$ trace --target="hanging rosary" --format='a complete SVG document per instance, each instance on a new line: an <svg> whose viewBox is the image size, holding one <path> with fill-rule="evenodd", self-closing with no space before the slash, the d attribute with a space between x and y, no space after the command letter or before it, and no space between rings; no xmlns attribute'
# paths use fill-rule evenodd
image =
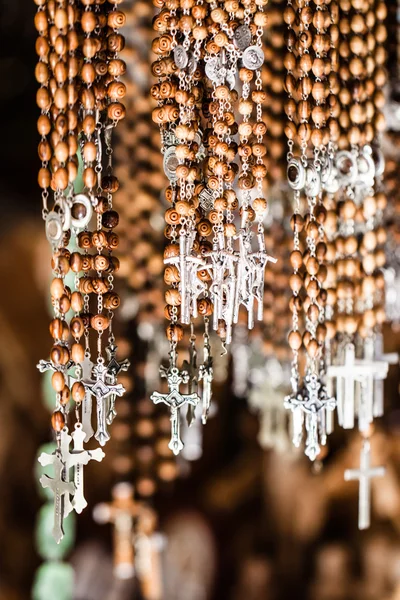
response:
<svg viewBox="0 0 400 600"><path fill-rule="evenodd" d="M170 345L169 368L161 367L160 373L167 381L168 393L153 392L152 402L168 404L171 416L171 450L177 455L183 447L180 433L181 409L187 406L187 423L192 424L197 406L202 401L202 422L206 422L211 400L212 366L209 337L212 329L220 336L223 348L232 341L232 330L242 308L246 310L249 330L253 328L255 318L262 319L263 305L264 272L267 262L276 260L265 253L263 219L267 206L262 187L266 175L264 138L267 128L262 118L262 105L266 95L262 89L261 70L264 60L262 36L266 21L263 2L210 2L183 0L174 2L155 2L161 13L154 19L154 27L160 36L153 41L153 50L158 56L151 69L159 82L152 87L152 95L159 105L153 112L153 119L160 127L165 173L170 182L165 198L171 205L165 213L167 245L164 252L165 282L170 286L165 295L166 302L165 315L171 321L166 330ZM204 323L203 363L197 365L195 320L202 316ZM177 346L184 339L185 325L189 333L189 360L183 369L179 368ZM188 394L181 391L181 385L188 385ZM199 396L199 381L202 386L202 397ZM240 94L236 89L240 80ZM241 116L237 123L236 112Z"/></svg>
<svg viewBox="0 0 400 600"><path fill-rule="evenodd" d="M79 513L86 507L83 486L83 467L91 460L101 461L104 455L103 449L85 450L84 445L93 436L102 447L110 439L108 428L114 419L116 398L124 393L124 387L117 382L118 373L128 368L128 361L119 362L112 327L114 311L120 304L119 296L114 290L114 273L119 269L119 261L113 254L119 241L114 229L118 224L119 215L112 207L113 194L118 190L119 182L113 174L111 138L113 129L124 116L125 110L121 100L125 93L125 85L118 79L125 71L125 64L117 56L125 44L119 29L125 22L125 15L117 9L118 1L109 2L37 0L35 25L39 35L35 46L39 59L35 74L40 87L37 94L37 103L41 111L37 126L41 138L38 151L42 162L38 180L41 187L46 236L51 246L53 278L50 288L54 317L50 324L50 334L53 339L49 360L41 360L37 366L41 372L51 371L51 381L55 394L55 408L51 420L57 446L53 455L42 454L39 459L42 466L53 464L54 476L42 475L40 483L54 491L54 537L58 543L63 537L63 519L73 510ZM74 403L74 425L69 417L71 397ZM97 426L93 429L92 405L94 400Z"/></svg>

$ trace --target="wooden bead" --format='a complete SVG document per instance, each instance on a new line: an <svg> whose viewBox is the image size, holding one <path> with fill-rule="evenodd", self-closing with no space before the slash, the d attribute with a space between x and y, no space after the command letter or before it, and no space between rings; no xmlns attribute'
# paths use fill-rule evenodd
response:
<svg viewBox="0 0 400 600"><path fill-rule="evenodd" d="M289 345L292 350L299 350L302 345L302 338L301 334L297 331L294 331L294 330L289 333L288 337L288 341Z"/></svg>
<svg viewBox="0 0 400 600"><path fill-rule="evenodd" d="M85 397L85 389L84 385L80 382L75 382L72 387L72 397L75 402L79 404L79 403L84 402L83 401Z"/></svg>
<svg viewBox="0 0 400 600"><path fill-rule="evenodd" d="M91 325L91 327L95 330L99 332L101 332L105 330L109 327L109 319L106 315L98 314L92 317L90 321Z"/></svg>
<svg viewBox="0 0 400 600"><path fill-rule="evenodd" d="M53 430L57 432L61 432L65 425L65 418L64 414L60 411L55 411L52 415L51 419L51 423Z"/></svg>
<svg viewBox="0 0 400 600"><path fill-rule="evenodd" d="M57 318L56 318L51 321L51 322L49 326L50 333L52 337L56 340L60 340L62 336L62 332L63 328L61 319Z"/></svg>
<svg viewBox="0 0 400 600"><path fill-rule="evenodd" d="M105 212L104 212L102 216L102 224L104 228L110 229L114 228L118 225L119 221L119 217L118 213L114 210L109 210Z"/></svg>
<svg viewBox="0 0 400 600"><path fill-rule="evenodd" d="M102 189L106 192L113 193L114 193L118 190L120 185L117 177L110 175L102 177L101 184Z"/></svg>
<svg viewBox="0 0 400 600"><path fill-rule="evenodd" d="M181 296L178 290L176 289L170 289L165 291L165 299L166 303L171 305L174 306L179 306L181 303Z"/></svg>
<svg viewBox="0 0 400 600"><path fill-rule="evenodd" d="M57 393L61 392L65 385L65 379L63 374L59 371L55 371L52 375L51 383L53 388Z"/></svg>
<svg viewBox="0 0 400 600"><path fill-rule="evenodd" d="M92 242L95 247L99 249L103 248L107 243L107 237L106 232L105 232L101 230L93 232L92 237Z"/></svg>
<svg viewBox="0 0 400 600"><path fill-rule="evenodd" d="M113 310L117 309L120 305L121 301L119 295L115 292L111 291L104 294L103 298L104 306L107 310Z"/></svg>
<svg viewBox="0 0 400 600"><path fill-rule="evenodd" d="M85 351L83 346L79 343L74 343L71 347L71 357L75 364L79 364L79 363L83 362L85 355Z"/></svg>
<svg viewBox="0 0 400 600"><path fill-rule="evenodd" d="M54 299L58 299L57 300L61 298L65 292L64 283L62 279L60 278L54 278L52 281L50 288L51 295Z"/></svg>
<svg viewBox="0 0 400 600"><path fill-rule="evenodd" d="M83 335L84 331L84 325L82 319L79 317L75 317L71 320L70 325L70 329L72 334L75 338L79 338Z"/></svg>
<svg viewBox="0 0 400 600"><path fill-rule="evenodd" d="M183 339L183 329L181 325L177 324L171 324L173 323L169 324L166 330L167 339L172 342L178 343L179 342Z"/></svg>
<svg viewBox="0 0 400 600"><path fill-rule="evenodd" d="M70 400L71 393L69 388L66 384L62 390L61 390L59 398L61 405L65 406L66 405L67 405Z"/></svg>

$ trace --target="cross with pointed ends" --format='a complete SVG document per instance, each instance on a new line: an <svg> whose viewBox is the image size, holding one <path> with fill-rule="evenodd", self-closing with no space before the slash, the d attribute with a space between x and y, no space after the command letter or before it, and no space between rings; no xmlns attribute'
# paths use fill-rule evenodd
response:
<svg viewBox="0 0 400 600"><path fill-rule="evenodd" d="M189 404L195 407L199 403L200 399L197 393L183 394L179 391L180 385L188 382L189 378L188 372L184 370L180 371L173 363L168 369L162 366L160 368L161 377L167 378L168 388L168 393L163 394L159 392L154 392L149 398L156 404L163 403L170 407L171 433L171 439L168 446L176 456L177 456L184 446L180 436L180 410L185 404Z"/></svg>
<svg viewBox="0 0 400 600"><path fill-rule="evenodd" d="M369 440L364 440L361 451L360 460L360 469L347 469L344 474L345 481L350 481L359 480L359 511L358 526L360 530L369 528L370 524L371 502L371 479L375 477L381 477L385 475L385 468L381 466L377 467L371 467L371 449Z"/></svg>
<svg viewBox="0 0 400 600"><path fill-rule="evenodd" d="M111 395L120 396L124 395L125 389L122 384L112 384L107 381L107 368L103 362L98 362L93 369L94 380L83 380L84 387L91 395L95 397L97 406L97 429L95 437L99 442L102 447L110 438L107 427L107 417L108 399Z"/></svg>
<svg viewBox="0 0 400 600"><path fill-rule="evenodd" d="M293 442L295 446L299 447L303 433L303 425L305 420L305 428L307 432L305 454L314 462L320 451L320 443L325 446L327 431L327 411L333 411L336 405L336 399L328 396L325 385L324 387L314 373L306 376L303 388L295 394L290 395L285 398L284 404L286 408L291 410L293 415Z"/></svg>

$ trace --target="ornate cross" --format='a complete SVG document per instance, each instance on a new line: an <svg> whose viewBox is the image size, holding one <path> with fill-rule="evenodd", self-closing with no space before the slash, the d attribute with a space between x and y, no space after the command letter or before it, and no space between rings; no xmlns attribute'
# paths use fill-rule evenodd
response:
<svg viewBox="0 0 400 600"><path fill-rule="evenodd" d="M88 442L94 434L94 431L92 425L92 396L85 385L85 397L82 404L82 427L85 434L85 442ZM89 356L85 356L84 361L79 365L77 365L76 372L76 377L78 381L89 381L91 378L94 365Z"/></svg>
<svg viewBox="0 0 400 600"><path fill-rule="evenodd" d="M65 495L74 494L75 490L74 483L65 481L63 477L65 472L65 466L58 454L56 454L53 461L54 473L54 478L51 478L44 474L40 477L40 482L43 488L50 488L54 493L54 517L53 536L56 542L59 544L64 534L63 526L64 510L64 499Z"/></svg>
<svg viewBox="0 0 400 600"><path fill-rule="evenodd" d="M106 366L107 372L107 380L112 384L117 384L117 377L120 372L126 372L130 366L130 362L127 358L120 362L116 359L117 347L112 340L106 348L106 352L108 360L109 361ZM111 425L116 415L115 405L116 395L110 395L109 399L109 403L106 420L108 425Z"/></svg>
<svg viewBox="0 0 400 600"><path fill-rule="evenodd" d="M213 367L213 359L211 355L211 350L208 333L208 321L206 321L204 339L203 362L200 366L199 371L199 380L202 381L202 403L203 407L202 412L202 423L206 424L211 403L212 395Z"/></svg>
<svg viewBox="0 0 400 600"><path fill-rule="evenodd" d="M388 368L388 363L383 361L375 360L368 356L364 359L356 360L354 343L345 345L345 356L343 365L332 365L328 367L327 374L329 378L336 378L336 390L339 424L346 429L354 428L354 423L355 415L358 415L359 425L359 429L362 431L366 430L373 419L374 413L374 380L386 378Z"/></svg>
<svg viewBox="0 0 400 600"><path fill-rule="evenodd" d="M265 379L261 385L253 387L248 398L249 405L260 412L260 427L258 436L258 440L261 447L267 449L273 449L278 452L282 452L287 450L291 447L288 432L288 427L287 412L282 402L284 395L282 388L274 387L268 379Z"/></svg>
<svg viewBox="0 0 400 600"><path fill-rule="evenodd" d="M197 353L194 341L191 340L189 348L189 361L185 360L183 363L183 370L188 373L188 390L189 394L198 394L198 390L199 370L197 366ZM190 427L195 417L195 408L192 404L188 404L187 416L186 417L188 426Z"/></svg>
<svg viewBox="0 0 400 600"><path fill-rule="evenodd" d="M74 431L71 436L68 432L68 428L65 426L61 433L61 441L60 448L61 458L65 468L64 477L65 482L69 482L69 470L74 467L74 482L75 486L74 497L71 503L69 495L65 494L64 505L64 518L74 509L79 515L87 505L87 503L84 497L83 488L84 481L83 476L83 466L87 464L91 460L101 461L105 455L103 451L99 448L92 450L84 450L83 445L85 438L85 433L81 424L76 422ZM38 459L42 466L46 466L54 463L57 458L57 454L50 454L42 453ZM74 448L70 453L70 444L73 439L74 444Z"/></svg>
<svg viewBox="0 0 400 600"><path fill-rule="evenodd" d="M344 474L345 481L350 481L359 480L359 513L358 526L360 530L369 528L370 524L371 500L371 479L374 477L382 477L385 473L385 468L381 466L379 467L371 467L370 460L370 453L371 449L369 440L365 440L364 439L360 457L360 469L347 469Z"/></svg>
<svg viewBox="0 0 400 600"><path fill-rule="evenodd" d="M307 374L305 378L305 385L298 393L287 396L284 401L285 407L291 410L293 415L293 442L296 447L299 447L303 434L303 423L307 432L305 453L311 460L315 460L320 451L320 443L325 446L327 433L327 422L326 417L327 411L333 411L336 405L335 399L327 394L326 387L322 385L315 374Z"/></svg>
<svg viewBox="0 0 400 600"><path fill-rule="evenodd" d="M196 407L200 399L197 393L185 394L180 393L179 388L182 383L188 383L189 378L188 372L184 370L180 371L175 365L174 359L168 369L162 366L160 368L160 375L167 379L168 389L168 393L163 394L159 392L153 392L150 398L155 404L164 403L170 408L171 432L171 439L168 445L176 456L183 449L183 444L180 435L180 410L186 403Z"/></svg>
<svg viewBox="0 0 400 600"><path fill-rule="evenodd" d="M97 410L97 429L95 437L103 447L110 438L107 427L107 409L109 405L108 399L111 395L118 396L122 396L126 390L122 384L112 384L107 381L107 368L103 362L99 362L93 369L94 380L84 380L83 382L87 391L96 398Z"/></svg>
<svg viewBox="0 0 400 600"><path fill-rule="evenodd" d="M214 304L213 319L213 327L215 331L218 327L218 323L219 319L224 319L227 327L226 339L226 343L230 343L232 336L232 327L234 315L234 311L235 293L237 282L235 270L235 264L238 259L233 253L223 248L223 244L221 242L219 246L205 256L212 260L206 266L212 277L212 282L210 286L210 292Z"/></svg>
<svg viewBox="0 0 400 600"><path fill-rule="evenodd" d="M399 355L396 353L384 353L383 342L383 337L382 333L377 333L374 340L371 340L371 350L366 349L366 357L373 360L387 364L388 366L398 364L399 360ZM385 377L378 375L375 377L374 384L373 417L379 417L383 415L384 409L384 386L383 382ZM382 375L385 373L382 370Z"/></svg>

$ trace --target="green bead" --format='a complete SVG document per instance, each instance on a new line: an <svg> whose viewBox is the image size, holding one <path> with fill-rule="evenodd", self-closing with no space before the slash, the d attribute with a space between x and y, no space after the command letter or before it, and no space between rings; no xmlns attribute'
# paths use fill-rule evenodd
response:
<svg viewBox="0 0 400 600"><path fill-rule="evenodd" d="M63 522L64 536L58 545L54 539L52 533L54 522L54 503L51 501L42 506L38 514L37 518L35 536L35 542L38 553L44 560L59 560L66 556L71 550L74 544L75 538L76 521L75 514L71 513Z"/></svg>
<svg viewBox="0 0 400 600"><path fill-rule="evenodd" d="M57 562L49 562L40 566L36 572L32 592L32 596L33 600L72 600L73 596L74 572L72 568L69 564Z"/></svg>

